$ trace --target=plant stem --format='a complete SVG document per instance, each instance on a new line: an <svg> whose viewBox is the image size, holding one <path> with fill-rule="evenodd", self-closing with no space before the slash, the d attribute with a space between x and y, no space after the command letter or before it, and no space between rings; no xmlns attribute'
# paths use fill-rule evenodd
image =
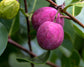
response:
<svg viewBox="0 0 84 67"><path fill-rule="evenodd" d="M59 17L64 18L71 20L72 19L68 16L64 16L62 15Z"/></svg>
<svg viewBox="0 0 84 67"><path fill-rule="evenodd" d="M8 41L11 45L13 45L22 50L26 52L34 57L37 57L37 55L36 55L32 52L21 46L21 45L14 41L13 41L9 36ZM60 67L54 64L49 61L48 61L45 63L53 67Z"/></svg>
<svg viewBox="0 0 84 67"><path fill-rule="evenodd" d="M35 8L37 1L38 0L34 0L33 7L31 12L32 14L30 14L29 19L30 21L33 14Z"/></svg>
<svg viewBox="0 0 84 67"><path fill-rule="evenodd" d="M27 31L28 39L29 50L32 51L31 43L30 34L30 22L28 17L26 17L27 24L27 28L28 32ZM25 9L25 13L28 13L27 4L27 0L24 0ZM31 67L34 67L34 64L31 63ZM32 55L29 56L34 57Z"/></svg>
<svg viewBox="0 0 84 67"><path fill-rule="evenodd" d="M51 0L45 0L47 1L53 5L57 8L58 6L58 9L62 12L69 16L73 21L76 21L74 22L80 25L80 26L84 28L84 24L83 24L73 16L66 11L64 11L60 6L59 8L58 5Z"/></svg>
<svg viewBox="0 0 84 67"><path fill-rule="evenodd" d="M9 34L7 35L11 36L13 29L15 21L15 18L14 18L12 23L11 26L10 31L9 29Z"/></svg>
<svg viewBox="0 0 84 67"><path fill-rule="evenodd" d="M34 2L33 7L31 12L33 12L35 8L37 0L34 0Z"/></svg>

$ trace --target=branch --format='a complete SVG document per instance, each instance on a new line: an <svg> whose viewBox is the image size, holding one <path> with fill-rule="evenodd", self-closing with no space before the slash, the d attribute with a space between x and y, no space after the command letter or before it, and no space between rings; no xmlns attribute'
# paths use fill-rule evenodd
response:
<svg viewBox="0 0 84 67"><path fill-rule="evenodd" d="M37 55L36 55L32 52L21 46L21 45L14 41L10 38L8 38L8 43L12 44L13 45L22 50L26 52L34 57L37 57ZM49 61L45 63L53 67L60 67L58 66L57 66Z"/></svg>
<svg viewBox="0 0 84 67"><path fill-rule="evenodd" d="M57 8L62 12L69 16L71 19L84 28L84 24L83 24L73 16L67 12L65 11L60 7L58 7L58 5L51 0L45 0L47 1L53 5Z"/></svg>
<svg viewBox="0 0 84 67"><path fill-rule="evenodd" d="M30 31L30 22L28 17L26 17L27 25L28 35L27 33L28 37L28 42L30 50L31 52L32 50L31 45L30 34L29 35ZM27 6L27 2L28 1L24 0L25 8L25 13L28 13Z"/></svg>
<svg viewBox="0 0 84 67"><path fill-rule="evenodd" d="M27 33L28 39L28 43L30 51L32 51L31 43L30 34L30 22L28 17L26 16L25 15L27 23L27 28L28 32ZM28 13L27 5L27 1L25 0L24 1L25 9L25 13ZM34 67L34 64L31 63L31 66ZM34 57L32 55L29 56Z"/></svg>

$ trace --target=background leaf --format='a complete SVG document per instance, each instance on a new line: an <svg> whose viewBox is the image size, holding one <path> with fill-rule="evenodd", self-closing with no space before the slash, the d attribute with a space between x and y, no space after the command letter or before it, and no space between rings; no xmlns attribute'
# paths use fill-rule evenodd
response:
<svg viewBox="0 0 84 67"><path fill-rule="evenodd" d="M71 56L71 57L68 58L64 56L62 56L62 67L79 67L80 59L80 57L77 51L75 50L74 50Z"/></svg>
<svg viewBox="0 0 84 67"><path fill-rule="evenodd" d="M72 21L70 22L73 22L73 26L77 34L84 38L84 28L77 24ZM83 25L84 23L84 18L83 20L84 14L84 8L83 8L80 14L77 16L76 17Z"/></svg>
<svg viewBox="0 0 84 67"><path fill-rule="evenodd" d="M43 53L43 54L37 57L33 58L27 58L29 57L25 58L21 58L19 57L16 59L20 62L28 62L36 64L41 64L45 63L48 59L50 54L50 51L46 52L48 53Z"/></svg>
<svg viewBox="0 0 84 67"><path fill-rule="evenodd" d="M9 63L11 67L31 67L30 63L22 63L24 62L19 63L16 59L16 54L12 53L14 54L10 54L9 59ZM35 67L51 67L45 64L39 64L41 65L35 64Z"/></svg>
<svg viewBox="0 0 84 67"><path fill-rule="evenodd" d="M8 33L6 29L3 25L3 24L0 23L0 55L3 53L7 45L8 37Z"/></svg>
<svg viewBox="0 0 84 67"><path fill-rule="evenodd" d="M66 57L70 57L73 50L73 46L72 41L70 36L65 32L64 35L64 40L62 44L59 48L59 49Z"/></svg>
<svg viewBox="0 0 84 67"><path fill-rule="evenodd" d="M14 19L13 19L10 29L9 34L10 36L16 33L19 29L19 11L18 13Z"/></svg>

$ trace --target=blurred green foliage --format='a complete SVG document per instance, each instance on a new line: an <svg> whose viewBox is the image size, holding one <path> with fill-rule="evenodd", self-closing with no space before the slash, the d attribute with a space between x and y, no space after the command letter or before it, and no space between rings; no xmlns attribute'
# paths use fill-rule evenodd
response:
<svg viewBox="0 0 84 67"><path fill-rule="evenodd" d="M28 45L27 44L27 26L25 17L20 10L17 15L14 19L8 20L0 18L0 54L3 54L0 57L0 67L31 67L29 63L27 62L25 63L21 62L21 63L16 60L17 56L17 54L21 54L21 53L25 55L26 56L28 55L29 58L29 55L26 53L20 50L14 46L8 43L7 45L7 39L8 35L10 35L14 41L18 42L20 44L24 47L28 49L29 49ZM64 40L62 44L63 45L58 48L54 50L52 50L50 56L48 60L57 65L61 67L84 67L84 28L83 28L77 24L70 20L66 19L65 18L64 30L65 34L64 32ZM31 22L31 17L34 11L41 7L49 6L50 5L46 0L27 0L28 12L29 17L30 21L30 27L31 41L33 52L38 56L44 53L45 52L47 51L39 47L37 41L36 36L36 32L33 28ZM73 15L73 13L75 14L74 16L80 21L84 24L84 8L82 9L83 8L79 9L76 6L74 12L73 11L73 6L67 8L67 11ZM78 2L80 0L65 0L65 5L68 6L69 4ZM45 64L38 64L40 65L35 64L35 67L51 67ZM24 3L23 0L19 0L20 4L20 8L22 8L24 12ZM57 4L62 4L62 2L58 0L56 0ZM35 6L35 1L36 1L36 5ZM2 48L3 50L3 51L1 50ZM47 58L46 56L45 58Z"/></svg>

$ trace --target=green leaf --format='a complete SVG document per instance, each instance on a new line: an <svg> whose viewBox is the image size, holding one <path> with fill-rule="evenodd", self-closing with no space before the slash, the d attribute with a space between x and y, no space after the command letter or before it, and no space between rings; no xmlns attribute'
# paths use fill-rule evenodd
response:
<svg viewBox="0 0 84 67"><path fill-rule="evenodd" d="M68 8L69 13L70 13L74 16L76 16L81 12L82 8L83 6L84 8L84 2L80 2L76 0L73 1L64 8L65 12ZM69 8L70 7L72 8Z"/></svg>
<svg viewBox="0 0 84 67"><path fill-rule="evenodd" d="M82 0L72 0L71 3L76 3Z"/></svg>
<svg viewBox="0 0 84 67"><path fill-rule="evenodd" d="M83 49L84 39L78 35L76 35L74 39L74 48L78 50L78 51Z"/></svg>
<svg viewBox="0 0 84 67"><path fill-rule="evenodd" d="M72 6L79 7L84 7L84 2L78 2L77 0L75 1L76 0L73 1L63 9L65 10L70 7Z"/></svg>
<svg viewBox="0 0 84 67"><path fill-rule="evenodd" d="M12 20L1 19L0 17L0 23L2 23L6 28L8 32L9 32L12 22Z"/></svg>
<svg viewBox="0 0 84 67"><path fill-rule="evenodd" d="M71 22L73 23L73 27L77 34L80 35L83 39L84 37L84 28L79 25L76 23L72 21ZM83 8L80 14L77 16L76 17L83 25L84 23L84 8Z"/></svg>
<svg viewBox="0 0 84 67"><path fill-rule="evenodd" d="M19 29L19 11L18 14L16 16L13 20L10 28L9 35L10 36L16 33Z"/></svg>
<svg viewBox="0 0 84 67"><path fill-rule="evenodd" d="M81 0L65 0L65 6L68 6L69 4L79 2Z"/></svg>
<svg viewBox="0 0 84 67"><path fill-rule="evenodd" d="M39 8L48 6L50 3L44 0L37 0L37 1L36 5L35 10Z"/></svg>
<svg viewBox="0 0 84 67"><path fill-rule="evenodd" d="M8 62L10 66L11 67L31 67L31 64L27 62L28 63L21 62L21 63L16 60L17 56L16 58L16 54L10 54L9 56L9 60L8 61L10 62ZM49 65L43 64L34 64L35 67L51 67Z"/></svg>
<svg viewBox="0 0 84 67"><path fill-rule="evenodd" d="M64 40L62 44L59 48L59 49L66 57L70 57L73 50L73 46L72 41L70 36L65 32L64 35Z"/></svg>
<svg viewBox="0 0 84 67"><path fill-rule="evenodd" d="M84 1L80 2L77 2L72 4L72 6L83 7L84 7Z"/></svg>
<svg viewBox="0 0 84 67"><path fill-rule="evenodd" d="M74 50L71 56L68 58L64 56L62 56L62 67L79 67L80 59L79 53L75 50Z"/></svg>
<svg viewBox="0 0 84 67"><path fill-rule="evenodd" d="M74 34L75 32L73 27L70 21L71 20L65 19L64 22L65 22L64 25L64 32L66 32L72 40L73 42L74 39L75 34L74 36ZM66 36L66 35L65 34L65 36Z"/></svg>
<svg viewBox="0 0 84 67"><path fill-rule="evenodd" d="M41 55L32 59L33 58L27 58L29 59L25 58L18 58L16 59L20 62L28 62L36 64L41 64L45 63L48 59L50 54L50 51L48 51L48 52Z"/></svg>
<svg viewBox="0 0 84 67"><path fill-rule="evenodd" d="M75 6L76 10L74 12L72 12L73 7L71 7L67 11L77 17L76 17L81 23L84 24L84 20L83 17L84 17L84 8L81 10L76 8ZM79 35L84 38L84 28L82 27L78 24L73 21L70 21L73 24L73 29L74 29L74 31ZM80 11L81 11L81 12ZM79 13L80 13L80 14ZM79 14L79 15L78 14Z"/></svg>
<svg viewBox="0 0 84 67"><path fill-rule="evenodd" d="M52 50L50 55L49 60L50 61L54 63L55 63L57 58L57 54L56 50Z"/></svg>
<svg viewBox="0 0 84 67"><path fill-rule="evenodd" d="M79 30L79 27L75 25L73 25L74 28L76 33L81 37L84 38L84 34L81 30L80 28Z"/></svg>
<svg viewBox="0 0 84 67"><path fill-rule="evenodd" d="M74 9L74 13L73 11L74 15L75 16L79 15L82 9L82 7L77 7L77 5Z"/></svg>
<svg viewBox="0 0 84 67"><path fill-rule="evenodd" d="M8 37L8 33L6 29L3 25L3 24L0 23L0 55L3 53L7 45Z"/></svg>
<svg viewBox="0 0 84 67"><path fill-rule="evenodd" d="M71 56L71 52L66 48L62 46L59 47L59 48L62 53L67 57L70 57Z"/></svg>

